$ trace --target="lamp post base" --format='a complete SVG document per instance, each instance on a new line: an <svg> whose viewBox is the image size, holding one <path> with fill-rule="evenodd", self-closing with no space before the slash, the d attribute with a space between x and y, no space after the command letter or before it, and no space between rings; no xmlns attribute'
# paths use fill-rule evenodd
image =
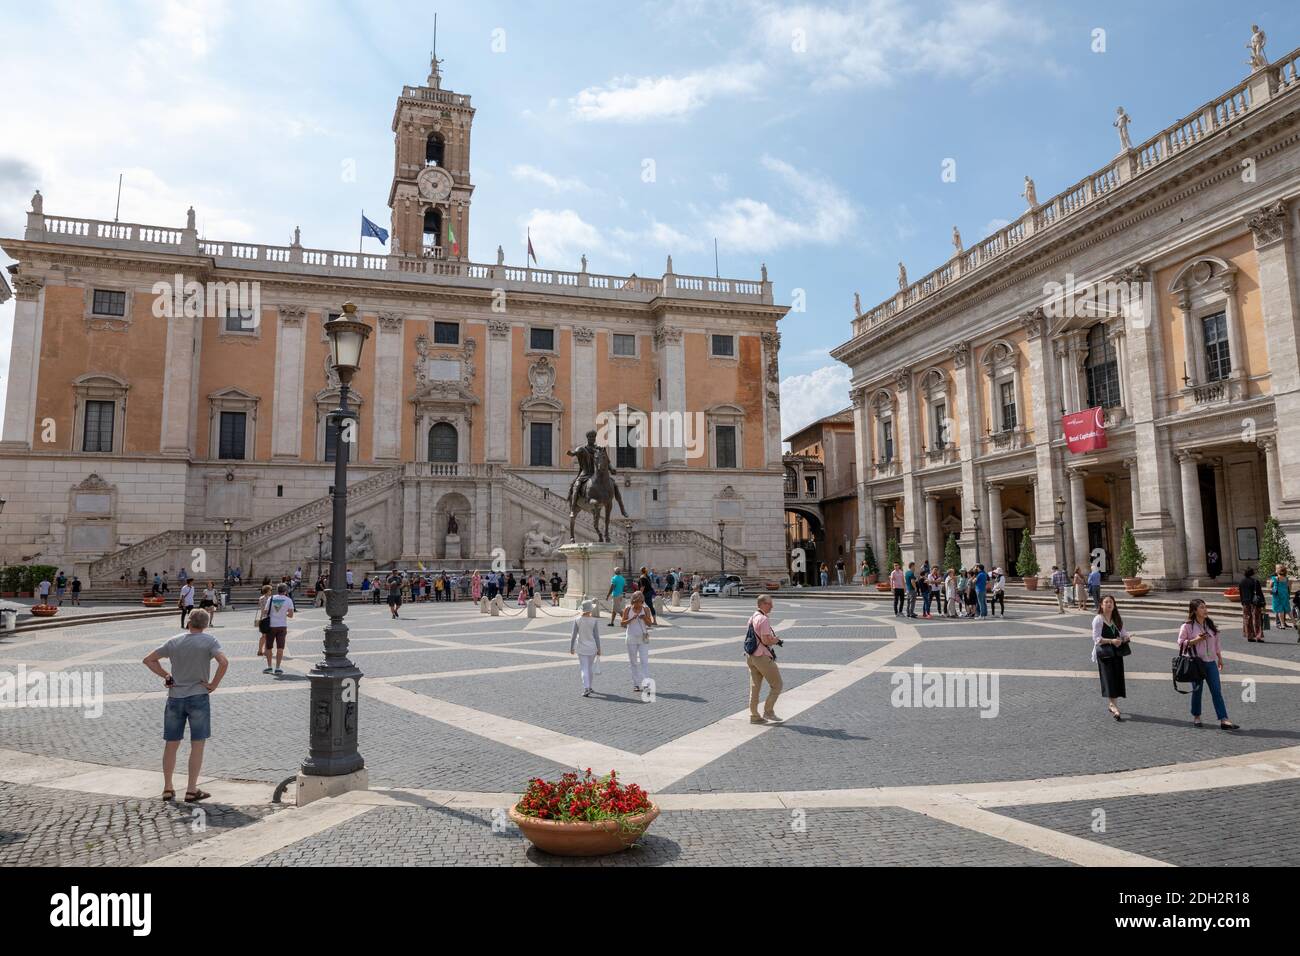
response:
<svg viewBox="0 0 1300 956"><path fill-rule="evenodd" d="M363 768L354 772L337 776L318 776L299 773L295 788L295 805L301 807L318 799L337 796L351 791L368 790L368 770Z"/></svg>

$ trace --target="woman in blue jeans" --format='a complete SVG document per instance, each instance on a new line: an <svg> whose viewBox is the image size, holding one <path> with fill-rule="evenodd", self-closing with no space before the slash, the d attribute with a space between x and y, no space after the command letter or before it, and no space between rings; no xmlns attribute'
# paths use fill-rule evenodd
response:
<svg viewBox="0 0 1300 956"><path fill-rule="evenodd" d="M1205 601L1196 598L1189 603L1188 621L1182 625L1178 637L1180 653L1187 649L1201 660L1205 675L1204 681L1194 681L1191 696L1191 711L1194 726L1202 726L1201 716L1202 693L1204 685L1208 683L1217 718L1222 729L1235 730L1240 728L1229 720L1221 689L1220 674L1224 667L1218 629L1208 614L1208 608Z"/></svg>

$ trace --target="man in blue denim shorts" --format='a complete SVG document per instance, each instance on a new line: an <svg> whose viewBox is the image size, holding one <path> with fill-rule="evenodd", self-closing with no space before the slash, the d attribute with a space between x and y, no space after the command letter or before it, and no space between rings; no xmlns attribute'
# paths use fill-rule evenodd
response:
<svg viewBox="0 0 1300 956"><path fill-rule="evenodd" d="M144 665L164 680L168 695L164 716L163 800L174 800L173 774L180 744L184 737L185 725L189 724L191 745L188 765L188 780L185 802L194 803L212 796L198 787L198 783L206 741L211 735L210 693L216 690L228 668L229 662L216 638L204 632L210 621L208 610L200 609L189 613L188 632L173 637L143 659ZM159 662L163 658L169 659L173 670L169 674ZM216 674L209 679L212 660L217 662Z"/></svg>

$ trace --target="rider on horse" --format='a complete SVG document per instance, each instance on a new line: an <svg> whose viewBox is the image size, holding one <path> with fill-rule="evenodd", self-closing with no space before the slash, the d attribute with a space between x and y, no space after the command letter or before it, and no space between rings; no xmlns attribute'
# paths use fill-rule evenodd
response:
<svg viewBox="0 0 1300 956"><path fill-rule="evenodd" d="M603 451L596 443L597 431L591 430L586 433L586 444L575 449L566 451L566 456L578 458L579 474L571 484L568 501L574 506L584 498L588 482L596 473L597 454ZM611 462L609 468L611 475L616 473Z"/></svg>

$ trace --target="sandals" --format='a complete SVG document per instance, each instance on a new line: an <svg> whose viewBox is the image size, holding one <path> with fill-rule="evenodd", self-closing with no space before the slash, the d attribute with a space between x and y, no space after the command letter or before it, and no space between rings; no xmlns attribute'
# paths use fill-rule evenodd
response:
<svg viewBox="0 0 1300 956"><path fill-rule="evenodd" d="M1122 722L1122 716L1120 711L1113 705L1108 705L1108 709L1112 717L1118 722Z"/></svg>
<svg viewBox="0 0 1300 956"><path fill-rule="evenodd" d="M1220 721L1220 729L1225 730L1239 730L1240 727L1230 721Z"/></svg>
<svg viewBox="0 0 1300 956"><path fill-rule="evenodd" d="M175 795L174 789L164 789L161 799L164 801L174 801Z"/></svg>
<svg viewBox="0 0 1300 956"><path fill-rule="evenodd" d="M211 794L201 789L193 791L187 791L183 801L186 803L194 803L209 798Z"/></svg>

